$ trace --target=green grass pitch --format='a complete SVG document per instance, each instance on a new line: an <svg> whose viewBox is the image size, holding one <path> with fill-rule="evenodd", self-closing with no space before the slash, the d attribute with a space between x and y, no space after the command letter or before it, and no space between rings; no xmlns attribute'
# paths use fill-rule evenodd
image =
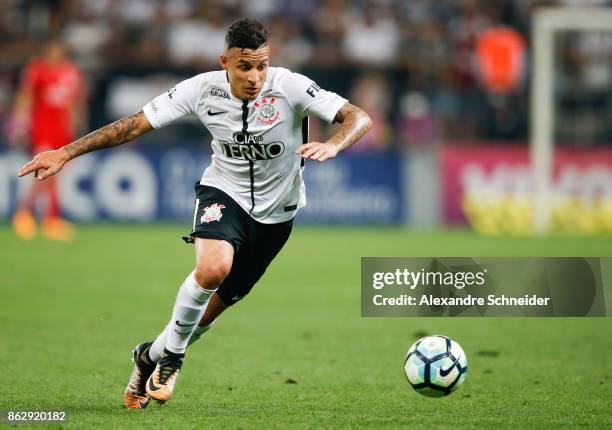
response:
<svg viewBox="0 0 612 430"><path fill-rule="evenodd" d="M190 349L172 400L162 407L154 404L142 412L122 409L122 393L131 371L130 349L140 341L153 338L168 320L177 288L193 265L193 249L178 239L185 229L172 225L117 226L82 226L75 242L64 244L37 239L28 243L15 240L7 225L0 227L0 355L0 410L69 410L68 428L209 428L252 429L385 428L436 429L612 428L612 318L428 318L360 318L360 256L612 256L612 238L484 238L465 231L417 232L397 229L296 227L293 237L250 296L221 317L214 329ZM467 354L470 366L466 382L455 394L443 399L426 399L411 390L401 368L406 349L423 333L448 335L460 342Z"/></svg>

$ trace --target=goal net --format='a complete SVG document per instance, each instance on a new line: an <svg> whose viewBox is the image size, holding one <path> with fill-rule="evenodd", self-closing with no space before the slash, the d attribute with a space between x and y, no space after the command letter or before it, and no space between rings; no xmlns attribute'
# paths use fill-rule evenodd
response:
<svg viewBox="0 0 612 430"><path fill-rule="evenodd" d="M532 17L532 56L533 60L530 102L530 159L534 190L533 211L533 232L537 234L545 234L551 230L551 213L554 203L552 187L555 137L555 87L556 83L555 68L555 37L562 32L593 32L612 31L612 9L606 8L576 7L537 8Z"/></svg>

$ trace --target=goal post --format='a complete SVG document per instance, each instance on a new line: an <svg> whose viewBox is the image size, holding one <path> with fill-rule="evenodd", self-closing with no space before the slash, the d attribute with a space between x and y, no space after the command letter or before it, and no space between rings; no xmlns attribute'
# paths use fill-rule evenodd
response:
<svg viewBox="0 0 612 430"><path fill-rule="evenodd" d="M553 172L554 152L554 37L557 32L566 31L612 31L612 8L580 7L548 7L536 9L532 17L532 36L533 62L530 101L530 160L534 185L533 226L534 233L539 235L547 233L550 224L551 190Z"/></svg>

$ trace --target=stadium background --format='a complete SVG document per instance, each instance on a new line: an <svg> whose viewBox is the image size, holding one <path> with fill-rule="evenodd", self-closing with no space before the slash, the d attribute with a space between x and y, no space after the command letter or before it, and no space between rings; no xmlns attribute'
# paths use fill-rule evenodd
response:
<svg viewBox="0 0 612 430"><path fill-rule="evenodd" d="M62 173L61 190L67 216L79 222L76 240L67 244L16 240L8 222L27 182L13 177L27 153L8 146L6 133L0 133L0 221L0 288L0 352L6 359L0 409L69 409L72 427L124 428L130 426L281 428L371 427L456 428L612 428L610 372L584 363L585 357L608 357L610 352L610 319L363 319L359 317L359 257L364 256L612 256L606 205L611 195L612 33L567 33L557 38L555 134L558 153L555 188L571 199L555 218L556 234L542 238L512 237L525 234L529 210L521 199L530 192L527 176L528 101L531 66L530 17L534 7L556 5L610 6L610 1L410 0L348 1L344 0L266 1L125 0L37 1L6 0L0 3L0 122L8 132L14 92L23 66L49 36L61 35L86 74L88 94L88 131L140 108L144 103L189 75L215 69L227 25L238 16L256 16L268 25L273 39L272 64L300 71L366 109L376 123L373 132L335 161L306 165L309 206L299 215L294 235L252 296L227 316L190 357L172 403L136 416L120 410L124 380L130 373L129 348L163 325L177 285L192 264L192 250L177 239L192 222L192 187L208 161L209 141L202 127L190 119L148 135L137 142L77 159ZM467 352L471 368L465 387L442 403L422 399L408 389L400 370L406 347L425 333L442 333L457 339ZM511 29L512 46L501 71L493 73L487 66L491 53L479 43L490 29ZM480 207L465 199L469 191L496 204ZM329 132L325 125L312 121L313 139ZM474 233L465 225L469 220L480 233L494 233L494 238ZM602 210L593 216L584 206Z"/></svg>
<svg viewBox="0 0 612 430"><path fill-rule="evenodd" d="M2 2L0 54L0 122L10 131L10 109L21 69L48 36L61 36L86 74L88 95L88 118L86 132L139 109L144 103L186 77L216 68L226 27L236 16L255 16L266 23L272 35L273 64L304 72L324 87L335 90L369 112L376 125L369 135L335 162L306 170L310 203L300 216L302 222L404 224L423 227L470 222L485 233L524 233L529 218L528 139L528 100L531 58L529 37L531 11L542 5L573 5L573 1L405 1L237 1L137 0L13 1ZM554 188L560 213L554 213L555 230L595 233L611 230L612 162L609 145L612 133L611 70L612 35L604 33L566 33L556 38L556 70L555 137L558 149ZM63 176L61 195L68 218L84 221L107 219L119 221L185 220L192 210L191 186L208 162L209 136L194 118L147 136L115 152L90 155L74 163ZM9 149L5 132L0 139L0 219L10 218L18 196L28 185L26 180L17 181L12 174L26 156ZM312 120L312 139L325 135L330 130L318 121ZM579 4L606 5L608 1L587 1Z"/></svg>

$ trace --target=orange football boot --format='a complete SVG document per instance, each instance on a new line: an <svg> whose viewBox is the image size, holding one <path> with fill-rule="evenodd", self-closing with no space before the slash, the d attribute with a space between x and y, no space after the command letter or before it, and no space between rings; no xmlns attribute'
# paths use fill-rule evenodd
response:
<svg viewBox="0 0 612 430"><path fill-rule="evenodd" d="M184 354L177 354L164 349L160 359L155 369L149 378L146 385L146 391L149 396L161 403L163 403L172 397L174 386L182 365Z"/></svg>
<svg viewBox="0 0 612 430"><path fill-rule="evenodd" d="M133 351L133 358L134 366L132 374L124 393L124 403L126 408L131 409L143 409L148 406L150 399L146 392L146 385L148 379L155 369L156 364L150 361L147 354L152 342L143 342L135 347Z"/></svg>
<svg viewBox="0 0 612 430"><path fill-rule="evenodd" d="M20 238L24 240L32 240L36 236L37 230L37 224L35 219L31 212L25 209L21 209L15 213L12 222L13 228L16 235Z"/></svg>
<svg viewBox="0 0 612 430"><path fill-rule="evenodd" d="M44 236L50 240L63 241L65 242L70 241L74 238L75 234L75 230L73 224L65 220L58 217L51 217L44 219L42 225L42 231Z"/></svg>

